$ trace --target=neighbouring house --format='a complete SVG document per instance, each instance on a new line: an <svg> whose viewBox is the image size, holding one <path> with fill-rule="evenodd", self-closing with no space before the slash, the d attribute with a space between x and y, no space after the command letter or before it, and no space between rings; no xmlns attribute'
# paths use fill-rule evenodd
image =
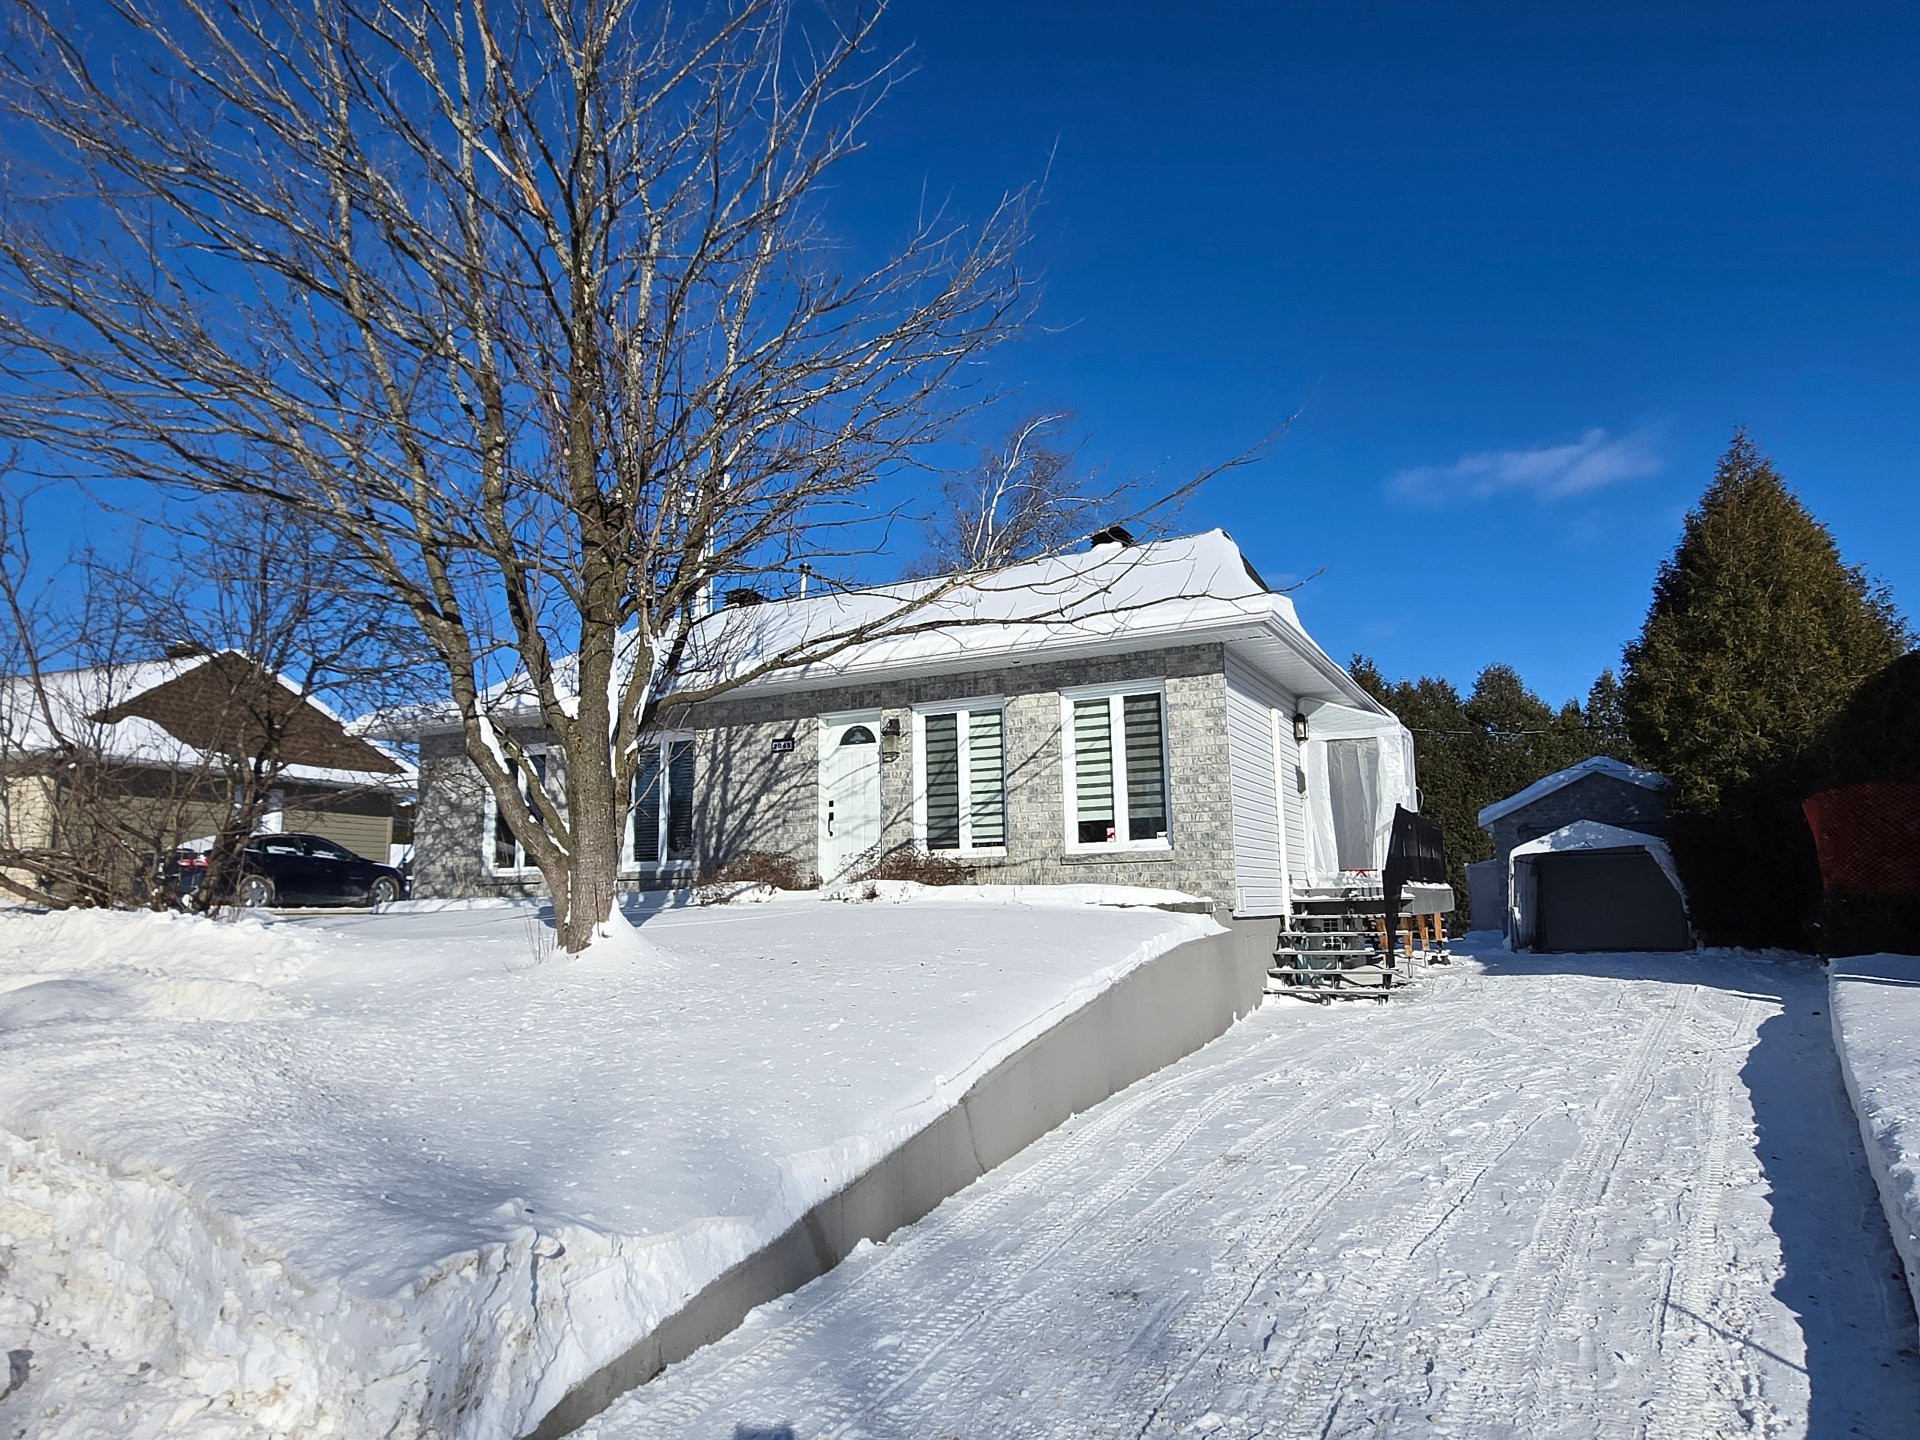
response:
<svg viewBox="0 0 1920 1440"><path fill-rule="evenodd" d="M1607 757L1597 755L1552 774L1478 812L1479 825L1492 837L1494 856L1469 867L1473 927L1503 930L1514 948L1556 951L1623 951L1687 949L1693 945L1681 887L1667 840L1669 829L1665 776Z"/></svg>
<svg viewBox="0 0 1920 1440"><path fill-rule="evenodd" d="M128 854L169 852L172 846L212 834L231 810L233 765L264 753L265 726L279 728L277 772L262 829L317 833L377 862L388 860L396 803L414 790L413 767L357 733L331 710L237 651L197 652L144 662L57 671L0 680L0 849L16 879L33 870L36 855L56 869L61 851L90 843Z"/></svg>
<svg viewBox="0 0 1920 1440"><path fill-rule="evenodd" d="M1270 590L1223 531L1137 545L1110 531L1084 551L983 573L912 615L910 631L859 642L813 663L773 670L707 702L677 708L669 689L626 827L627 887L680 886L745 850L783 852L828 881L857 872L875 856L906 848L964 861L982 882L1115 883L1189 891L1241 917L1283 916L1294 889L1382 868L1397 806L1416 808L1411 736L1303 630L1290 597ZM415 836L414 894L421 897L534 894L542 884L465 753L455 717L445 712L411 723L420 744L421 789ZM758 661L896 611L913 584L770 600L744 593L700 622L692 647L700 680L746 674ZM489 692L492 723L517 727L543 773L563 757L542 752L537 710L521 685Z"/></svg>

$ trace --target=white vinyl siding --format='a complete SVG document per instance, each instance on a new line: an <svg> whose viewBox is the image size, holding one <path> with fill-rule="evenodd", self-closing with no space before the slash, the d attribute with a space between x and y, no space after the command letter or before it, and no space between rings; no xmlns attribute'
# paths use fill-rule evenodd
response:
<svg viewBox="0 0 1920 1440"><path fill-rule="evenodd" d="M1170 844L1170 809L1167 773L1165 692L1162 683L1153 680L1087 691L1062 692L1067 848L1071 850L1118 848L1164 848Z"/></svg>
<svg viewBox="0 0 1920 1440"><path fill-rule="evenodd" d="M1007 813L1003 708L1001 702L979 700L925 707L915 712L915 823L917 844L931 853L970 853L1005 850Z"/></svg>
<svg viewBox="0 0 1920 1440"><path fill-rule="evenodd" d="M687 736L660 736L642 749L634 786L634 798L629 829L628 866L649 869L687 865L693 861L693 836L694 740Z"/></svg>
<svg viewBox="0 0 1920 1440"><path fill-rule="evenodd" d="M1295 701L1270 679L1228 653L1225 668L1234 865L1237 896L1236 914L1251 916L1276 915L1285 911L1289 872L1298 868L1293 856L1300 834L1300 806L1292 725Z"/></svg>

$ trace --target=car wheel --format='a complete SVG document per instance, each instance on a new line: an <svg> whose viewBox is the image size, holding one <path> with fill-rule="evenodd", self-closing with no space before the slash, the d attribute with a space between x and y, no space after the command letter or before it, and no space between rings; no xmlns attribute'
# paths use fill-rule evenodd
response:
<svg viewBox="0 0 1920 1440"><path fill-rule="evenodd" d="M399 885L392 877L383 876L376 879L369 889L368 904L375 907L392 903L399 898Z"/></svg>
<svg viewBox="0 0 1920 1440"><path fill-rule="evenodd" d="M245 876L236 888L236 901L242 906L248 908L263 908L272 904L274 899L273 885L264 876Z"/></svg>

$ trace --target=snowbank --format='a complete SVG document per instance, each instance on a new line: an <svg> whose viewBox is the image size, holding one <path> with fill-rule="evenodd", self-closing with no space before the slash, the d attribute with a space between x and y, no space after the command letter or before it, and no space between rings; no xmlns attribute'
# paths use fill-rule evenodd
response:
<svg viewBox="0 0 1920 1440"><path fill-rule="evenodd" d="M1833 1032L1847 1089L1859 1120L1869 1161L1916 1307L1920 1311L1920 1038L1920 957L1880 955L1831 961L1830 1004Z"/></svg>
<svg viewBox="0 0 1920 1440"><path fill-rule="evenodd" d="M940 1116L979 1076L1142 964L1217 927L1199 916L1070 904L991 905L921 896L913 904L847 906L811 900L651 914L643 940L540 964L539 916L525 905L346 917L302 924L114 915L0 916L0 1347L35 1352L26 1385L7 1399L8 1419L24 1437L515 1436L693 1295Z"/></svg>
<svg viewBox="0 0 1920 1440"><path fill-rule="evenodd" d="M1208 901L1177 890L1110 884L1023 885L1019 884L966 884L931 886L919 882L896 880L851 881L819 892L819 898L852 903L972 903L1025 906L1044 905L1093 905L1124 908L1135 907L1204 910L1211 907Z"/></svg>

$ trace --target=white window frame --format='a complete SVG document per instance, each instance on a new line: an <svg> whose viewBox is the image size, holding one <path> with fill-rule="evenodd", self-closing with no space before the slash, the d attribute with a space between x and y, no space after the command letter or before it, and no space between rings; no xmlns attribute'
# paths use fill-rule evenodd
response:
<svg viewBox="0 0 1920 1440"><path fill-rule="evenodd" d="M643 861L633 858L634 796L630 793L621 828L621 873L625 875L651 875L694 870L696 857L667 859L667 832L670 791L665 788L670 782L664 762L661 769L663 788L658 814L658 860ZM668 731L648 734L642 738L641 749L658 745L663 756L670 745L681 742L694 744L694 794L699 790L699 750L696 733L687 731Z"/></svg>
<svg viewBox="0 0 1920 1440"><path fill-rule="evenodd" d="M958 764L961 778L959 804L960 826L960 848L937 853L969 857L1004 857L1008 851L1007 843L993 846L975 846L972 842L972 798L970 782L970 719L973 714L996 711L1001 714L1003 758L1002 779L1003 834L1010 832L1012 819L1004 756L1008 738L1005 698L1000 696L978 696L917 704L912 707L912 749L913 823L914 845L922 852L932 854L929 845L925 720L930 715L956 714L967 718L957 724Z"/></svg>
<svg viewBox="0 0 1920 1440"><path fill-rule="evenodd" d="M1171 851L1174 837L1174 803L1171 755L1171 727L1165 680L1162 676L1060 690L1063 841L1066 853L1082 855ZM1076 809L1076 763L1073 715L1075 701L1157 695L1160 704L1162 778L1166 790L1167 834L1159 839L1135 840L1124 837L1129 809L1125 770L1124 704L1109 704L1110 754L1114 766L1113 783L1116 839L1112 841L1080 842Z"/></svg>
<svg viewBox="0 0 1920 1440"><path fill-rule="evenodd" d="M538 873L538 866L529 860L523 843L517 835L512 839L518 863L509 868L501 868L495 861L494 843L499 821L498 802L491 785L485 785L485 822L483 828L483 860L489 874L494 877L515 878ZM537 757L544 763L549 756L551 747L544 744L523 745L520 750L530 760ZM544 791L546 781L543 775L540 781ZM547 795L548 803L552 803L552 796ZM527 794L523 783L522 794Z"/></svg>

